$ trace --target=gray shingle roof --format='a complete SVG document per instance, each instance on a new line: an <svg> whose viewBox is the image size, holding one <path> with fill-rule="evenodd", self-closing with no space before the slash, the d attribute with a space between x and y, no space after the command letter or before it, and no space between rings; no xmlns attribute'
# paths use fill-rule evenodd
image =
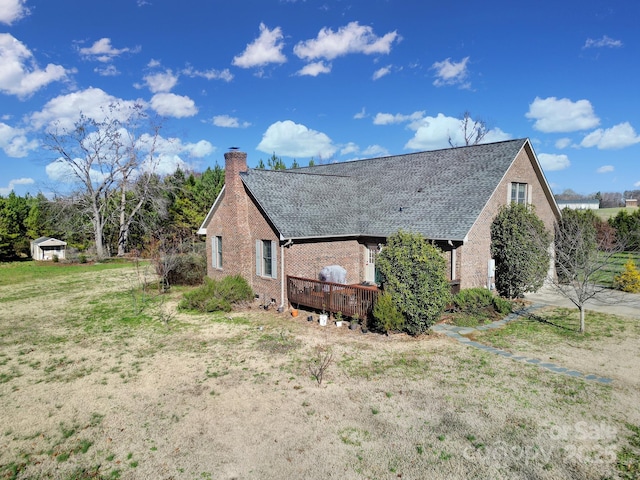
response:
<svg viewBox="0 0 640 480"><path fill-rule="evenodd" d="M298 238L360 235L386 237L401 229L420 233L432 240L463 240L519 152L528 140L518 139L503 142L323 165L280 171L250 169L241 176L246 187L284 238Z"/></svg>

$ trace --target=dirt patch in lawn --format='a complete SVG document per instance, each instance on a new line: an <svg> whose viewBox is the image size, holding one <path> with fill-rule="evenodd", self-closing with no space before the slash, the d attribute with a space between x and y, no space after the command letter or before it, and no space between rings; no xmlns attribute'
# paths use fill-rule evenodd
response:
<svg viewBox="0 0 640 480"><path fill-rule="evenodd" d="M414 338L403 335L382 336L308 322L304 312L298 318L255 309L223 315L192 315L175 313L176 293L164 300L161 308L173 312L169 320L155 312L145 321L114 321L106 306L121 305L127 317L137 300L126 293L137 278L132 272L108 271L71 278L67 288L48 292L44 284L0 287L0 478L210 478L215 479L318 478L600 478L615 475L616 452L626 443L625 421L640 425L637 391L640 362L632 343L601 342L597 351L573 352L551 346L544 354L556 363L580 364L584 370L615 378L611 386L578 380L489 354L436 335ZM332 356L320 386L311 371L329 352Z"/></svg>

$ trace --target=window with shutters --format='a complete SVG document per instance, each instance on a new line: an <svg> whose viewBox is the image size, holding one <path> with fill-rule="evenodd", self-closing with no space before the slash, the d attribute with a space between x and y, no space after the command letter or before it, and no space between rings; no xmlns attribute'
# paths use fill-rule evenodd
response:
<svg viewBox="0 0 640 480"><path fill-rule="evenodd" d="M212 238L212 264L213 268L222 269L222 257L223 259L222 250L222 236L216 236Z"/></svg>
<svg viewBox="0 0 640 480"><path fill-rule="evenodd" d="M267 240L256 240L256 275L264 277L275 278L277 277L277 245L275 241Z"/></svg>
<svg viewBox="0 0 640 480"><path fill-rule="evenodd" d="M511 202L513 203L528 204L528 186L526 183L522 183L512 182L511 185Z"/></svg>

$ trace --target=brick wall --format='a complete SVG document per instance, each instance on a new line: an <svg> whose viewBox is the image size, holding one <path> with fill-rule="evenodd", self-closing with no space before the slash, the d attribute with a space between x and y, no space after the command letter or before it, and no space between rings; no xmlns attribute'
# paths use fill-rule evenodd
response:
<svg viewBox="0 0 640 480"><path fill-rule="evenodd" d="M225 153L225 189L218 202L207 227L207 273L211 278L220 279L228 275L242 275L260 298L268 301L274 299L279 306L281 300L282 276L282 256L284 252L285 274L317 279L320 271L324 266L339 265L347 270L347 282L358 283L364 278L363 265L366 250L365 246L354 239L331 241L305 241L282 248L282 244L276 231L269 223L248 194L238 173L246 171L246 153L234 151ZM277 258L276 278L269 278L256 275L256 255L255 248L256 240L264 240L275 241L277 246L275 254ZM223 252L223 268L213 268L212 242L216 236L222 236Z"/></svg>
<svg viewBox="0 0 640 480"><path fill-rule="evenodd" d="M290 275L308 278L317 280L320 270L324 267L332 265L339 265L347 270L347 284L359 283L364 280L363 264L365 257L366 247L353 238L349 240L319 241L295 243L285 250L286 273Z"/></svg>
<svg viewBox="0 0 640 480"><path fill-rule="evenodd" d="M229 275L241 275L246 279L255 293L268 300L273 299L279 304L281 295L280 258L281 252L278 246L275 253L277 261L276 279L256 276L255 257L255 240L279 241L276 233L261 214L249 196L240 177L239 173L247 170L246 153L237 151L225 152L225 185L223 194L219 200L207 227L207 273L211 278L220 279ZM222 236L223 265L221 269L214 268L212 262L212 240L217 236Z"/></svg>
<svg viewBox="0 0 640 480"><path fill-rule="evenodd" d="M284 252L285 274L315 279L323 267L330 265L339 265L347 269L347 283L360 283L365 277L366 243L353 238L349 239L298 241L283 249L278 235L249 196L238 173L246 170L246 153L234 151L225 154L225 189L217 204L207 228L207 249L208 275L213 278L239 274L246 278L255 293L268 300L273 298L280 305L282 282L282 257ZM531 189L531 201L536 208L536 213L551 230L556 215L543 191L542 180L534 168L529 157L530 151L525 147L518 155L469 233L467 242L456 250L456 277L461 280L461 289L486 285L490 252L490 226L500 207L510 201L510 182L526 183ZM255 240L274 240L277 245L277 274L275 279L256 276L255 257ZM212 267L212 239L222 235L223 249L223 269L217 269ZM449 274L451 257L447 251L446 255ZM449 246L440 245L446 252Z"/></svg>
<svg viewBox="0 0 640 480"><path fill-rule="evenodd" d="M544 222L548 230L552 231L555 219L555 214L543 190L543 181L534 168L527 148L523 148L516 158L512 165L483 210L468 235L468 241L460 249L459 265L461 282L461 288L470 288L480 286L486 286L488 274L488 261L491 257L490 252L490 227L501 206L507 204L510 200L510 186L511 182L526 183L531 189L530 199L535 208L536 215Z"/></svg>

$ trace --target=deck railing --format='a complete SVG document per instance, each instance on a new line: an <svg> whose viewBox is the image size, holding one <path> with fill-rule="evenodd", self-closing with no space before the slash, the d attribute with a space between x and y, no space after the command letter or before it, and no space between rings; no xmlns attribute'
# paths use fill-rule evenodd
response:
<svg viewBox="0 0 640 480"><path fill-rule="evenodd" d="M287 293L289 302L295 306L301 305L315 309L333 313L341 312L346 317L352 317L357 314L361 319L367 318L371 313L378 291L377 287L371 287L355 285L347 285L298 277L287 276Z"/></svg>

